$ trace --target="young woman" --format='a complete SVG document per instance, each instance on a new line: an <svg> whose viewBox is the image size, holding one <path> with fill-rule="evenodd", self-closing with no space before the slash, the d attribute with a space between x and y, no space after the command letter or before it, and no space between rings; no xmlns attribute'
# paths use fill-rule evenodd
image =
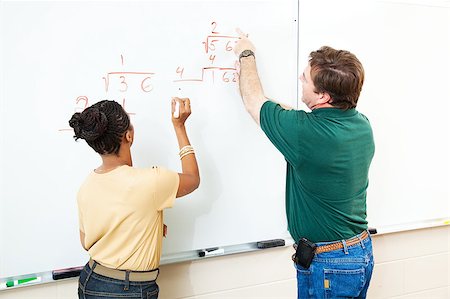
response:
<svg viewBox="0 0 450 299"><path fill-rule="evenodd" d="M182 173L177 173L161 167L143 168L133 168L130 148L134 138L134 131L128 115L118 103L113 101L101 101L87 108L83 112L74 114L69 122L75 133L74 140L83 139L102 157L102 164L90 173L80 188L77 196L81 244L88 251L90 258L80 275L78 292L79 298L157 298L159 290L156 280L159 273L159 265L164 227L163 220L163 209L171 207L176 197L181 197L194 191L199 185L200 180L198 167L193 148L190 144L184 123L191 113L189 99L173 98L172 103L172 121L179 144ZM179 118L174 118L175 102L179 103Z"/></svg>

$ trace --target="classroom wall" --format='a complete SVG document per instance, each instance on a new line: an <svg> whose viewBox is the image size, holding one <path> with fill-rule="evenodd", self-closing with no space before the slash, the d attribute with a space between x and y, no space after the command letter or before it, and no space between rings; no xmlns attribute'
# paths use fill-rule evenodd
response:
<svg viewBox="0 0 450 299"><path fill-rule="evenodd" d="M162 266L158 282L161 289L160 294L161 299L183 298L190 299L194 298L205 299L234 298L296 298L296 283L295 272L290 259L293 249L287 247L270 250L239 254L198 261ZM368 298L450 298L450 226L429 228L374 236L375 271L369 290ZM77 279L68 279L60 282L26 287L0 292L0 299L25 299L29 298L38 299L77 299Z"/></svg>

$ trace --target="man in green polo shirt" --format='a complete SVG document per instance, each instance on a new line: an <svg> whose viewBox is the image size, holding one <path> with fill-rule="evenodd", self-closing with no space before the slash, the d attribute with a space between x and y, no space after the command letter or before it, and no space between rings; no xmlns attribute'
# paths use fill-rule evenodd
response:
<svg viewBox="0 0 450 299"><path fill-rule="evenodd" d="M364 70L359 60L351 52L325 47L311 53L308 65L300 78L302 85L302 100L312 112L292 109L266 99L257 72L255 58L255 48L246 36L238 29L240 37L235 47L235 52L240 62L240 78L239 83L242 99L248 111L274 145L284 156L287 162L286 193L286 211L289 231L298 246L293 257L297 271L298 298L334 298L338 297L365 298L373 269L373 260L371 239L367 231L366 210L366 195L369 167L374 154L374 144L371 126L367 118L355 109L364 80Z"/></svg>

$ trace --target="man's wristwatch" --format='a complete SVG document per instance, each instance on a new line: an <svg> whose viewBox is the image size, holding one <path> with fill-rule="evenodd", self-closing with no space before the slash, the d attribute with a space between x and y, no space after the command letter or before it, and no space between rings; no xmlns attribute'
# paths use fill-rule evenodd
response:
<svg viewBox="0 0 450 299"><path fill-rule="evenodd" d="M243 51L242 51L240 55L239 56L239 60L240 62L241 58L251 56L255 57L255 55L253 51L248 49Z"/></svg>

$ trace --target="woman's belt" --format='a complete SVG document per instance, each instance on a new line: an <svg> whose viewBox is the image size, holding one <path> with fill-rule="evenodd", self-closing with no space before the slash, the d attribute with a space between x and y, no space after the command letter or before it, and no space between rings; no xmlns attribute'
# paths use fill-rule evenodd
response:
<svg viewBox="0 0 450 299"><path fill-rule="evenodd" d="M159 274L159 268L149 271L139 271L121 270L109 268L102 265L98 263L91 259L89 261L89 266L94 273L111 278L121 280L127 280L127 275L129 281L139 282L148 281L152 281L156 280Z"/></svg>

